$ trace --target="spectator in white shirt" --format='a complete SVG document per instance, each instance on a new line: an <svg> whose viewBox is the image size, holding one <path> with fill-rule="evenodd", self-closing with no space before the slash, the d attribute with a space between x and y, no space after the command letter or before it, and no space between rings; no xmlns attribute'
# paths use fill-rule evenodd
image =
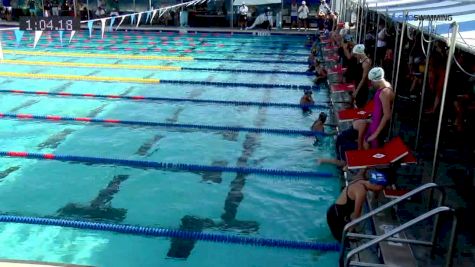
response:
<svg viewBox="0 0 475 267"><path fill-rule="evenodd" d="M300 6L298 10L299 26L299 32L301 29L302 23L306 32L308 29L308 21L307 23L308 18L309 10L307 6L305 1L302 1L302 5Z"/></svg>

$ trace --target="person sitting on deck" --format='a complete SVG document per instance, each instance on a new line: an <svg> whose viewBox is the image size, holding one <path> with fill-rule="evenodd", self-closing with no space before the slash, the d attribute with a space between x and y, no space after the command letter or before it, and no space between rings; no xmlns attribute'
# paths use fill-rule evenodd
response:
<svg viewBox="0 0 475 267"><path fill-rule="evenodd" d="M327 222L333 236L338 241L342 241L343 230L346 224L361 216L363 206L366 200L366 196L368 191L378 192L384 189L388 182L384 173L374 170L368 172L369 176L369 180L362 179L357 179L348 184L343 190L334 204L330 206L327 212Z"/></svg>
<svg viewBox="0 0 475 267"><path fill-rule="evenodd" d="M312 97L312 90L308 89L307 88L304 92L304 95L301 97L300 102L301 107L303 112L306 113L311 113L310 105L314 105L315 102L314 101Z"/></svg>
<svg viewBox="0 0 475 267"><path fill-rule="evenodd" d="M270 31L272 28L273 22L272 11L270 7L267 7L267 8L266 12L258 16L251 27L246 27L246 31L247 30L253 29L259 25L261 27Z"/></svg>

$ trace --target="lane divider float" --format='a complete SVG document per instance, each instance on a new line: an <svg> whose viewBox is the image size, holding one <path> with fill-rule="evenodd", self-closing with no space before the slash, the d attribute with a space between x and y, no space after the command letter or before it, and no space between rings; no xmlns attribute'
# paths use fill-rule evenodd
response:
<svg viewBox="0 0 475 267"><path fill-rule="evenodd" d="M42 160L51 160L67 162L75 162L87 164L102 164L126 166L137 168L149 168L161 170L178 171L205 172L227 172L245 174L257 174L261 175L285 177L302 178L335 178L335 175L331 173L310 171L304 171L261 168L222 166L204 165L194 164L157 162L153 161L135 160L112 158L69 155L60 155L48 153L35 153L19 151L0 151L0 157L22 158Z"/></svg>
<svg viewBox="0 0 475 267"><path fill-rule="evenodd" d="M139 235L156 237L175 238L213 242L247 245L255 246L305 250L312 250L330 252L337 252L341 249L339 243L324 243L318 242L285 240L279 239L253 237L238 235L230 235L218 233L188 231L182 230L140 226L97 222L77 220L36 217L19 216L9 215L0 215L0 222L7 223L28 224L32 225L55 226L87 230L103 231L133 235Z"/></svg>

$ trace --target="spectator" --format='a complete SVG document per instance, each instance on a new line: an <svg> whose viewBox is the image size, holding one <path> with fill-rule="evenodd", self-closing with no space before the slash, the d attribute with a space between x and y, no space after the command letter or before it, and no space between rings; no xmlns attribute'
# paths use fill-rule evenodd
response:
<svg viewBox="0 0 475 267"><path fill-rule="evenodd" d="M291 7L291 20L290 29L292 29L292 27L296 28L298 23L298 6L296 2L296 0L292 0Z"/></svg>
<svg viewBox="0 0 475 267"><path fill-rule="evenodd" d="M301 29L302 23L306 32L308 29L308 21L307 23L308 18L309 10L307 6L305 1L302 1L302 5L301 5L298 10L299 26L299 30L298 28L299 32Z"/></svg>
<svg viewBox="0 0 475 267"><path fill-rule="evenodd" d="M239 25L241 30L244 30L247 26L247 21L249 9L248 8L245 4L245 2L242 2L242 4L239 8L238 13L239 11Z"/></svg>

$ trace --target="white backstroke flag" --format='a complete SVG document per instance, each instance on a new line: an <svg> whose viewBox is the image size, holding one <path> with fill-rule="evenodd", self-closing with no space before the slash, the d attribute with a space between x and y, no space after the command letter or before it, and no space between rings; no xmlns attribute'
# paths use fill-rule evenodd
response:
<svg viewBox="0 0 475 267"><path fill-rule="evenodd" d="M38 42L41 37L43 31L35 31L34 42L33 46L35 49Z"/></svg>
<svg viewBox="0 0 475 267"><path fill-rule="evenodd" d="M104 34L105 30L106 19L104 18L102 19L101 20L101 33L102 39L104 38Z"/></svg>

